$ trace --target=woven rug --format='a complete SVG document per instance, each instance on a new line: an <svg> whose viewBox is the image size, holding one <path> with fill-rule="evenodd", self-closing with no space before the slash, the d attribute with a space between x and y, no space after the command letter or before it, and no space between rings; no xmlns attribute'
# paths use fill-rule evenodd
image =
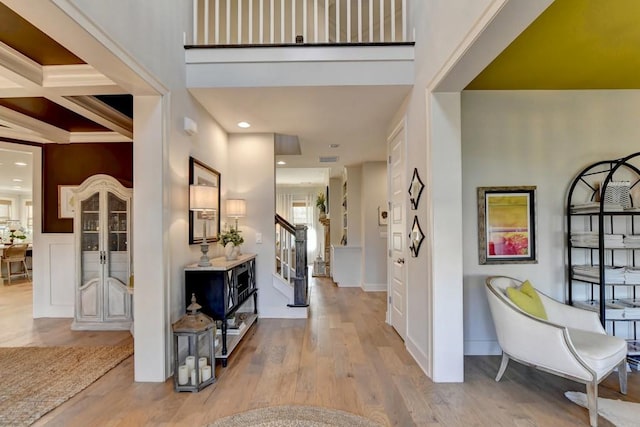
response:
<svg viewBox="0 0 640 427"><path fill-rule="evenodd" d="M0 426L28 426L44 415L84 389L133 353L133 343L121 346L81 347L38 347L0 348Z"/></svg>
<svg viewBox="0 0 640 427"><path fill-rule="evenodd" d="M617 427L637 427L640 423L640 403L631 402L619 400L606 399L598 397L598 414L609 421ZM586 393L567 391L564 395L571 401L583 407L588 408Z"/></svg>
<svg viewBox="0 0 640 427"><path fill-rule="evenodd" d="M257 409L233 415L217 420L207 427L335 427L342 426L357 427L381 427L381 425L370 420L347 412L331 409L318 407L300 406L277 406Z"/></svg>

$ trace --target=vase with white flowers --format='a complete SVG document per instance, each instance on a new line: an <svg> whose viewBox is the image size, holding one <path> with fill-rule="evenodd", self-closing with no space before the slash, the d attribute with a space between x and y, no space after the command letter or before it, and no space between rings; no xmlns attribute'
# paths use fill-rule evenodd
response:
<svg viewBox="0 0 640 427"><path fill-rule="evenodd" d="M236 260L240 252L240 245L244 242L244 238L241 236L240 231L232 227L228 231L224 231L219 234L219 241L221 245L225 248L225 256L227 260Z"/></svg>

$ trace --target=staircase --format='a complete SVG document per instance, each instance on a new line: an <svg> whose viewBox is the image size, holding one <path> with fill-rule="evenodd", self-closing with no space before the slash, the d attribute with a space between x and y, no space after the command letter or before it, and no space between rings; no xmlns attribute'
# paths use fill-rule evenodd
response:
<svg viewBox="0 0 640 427"><path fill-rule="evenodd" d="M275 258L276 266L276 279L273 284L284 294L288 296L290 300L289 307L308 307L309 303L307 256L307 227L303 225L293 225L279 215L275 214L276 234L276 254Z"/></svg>

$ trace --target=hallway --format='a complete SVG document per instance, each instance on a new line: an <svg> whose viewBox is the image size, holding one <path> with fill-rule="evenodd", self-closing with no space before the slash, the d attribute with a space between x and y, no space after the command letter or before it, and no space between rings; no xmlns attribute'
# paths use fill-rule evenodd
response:
<svg viewBox="0 0 640 427"><path fill-rule="evenodd" d="M498 357L466 357L465 384L434 384L428 380L406 351L400 337L384 322L386 293L366 293L356 288L337 288L326 278L311 278L311 315L309 320L260 319L230 359L228 368L216 367L217 382L198 393L174 393L171 379L162 384L133 383L133 358L126 360L78 395L44 417L34 425L95 426L202 426L217 418L257 407L290 404L322 406L344 410L374 419L384 425L407 426L513 425L562 426L587 424L587 411L564 398L563 393L569 390L583 391L582 385L512 363L500 384L493 380L500 361ZM69 330L70 319L28 319L29 284L0 288L0 317L4 331L17 324L18 328L11 336L5 332L0 339L0 346L29 345L93 345L116 344L130 338L126 332L78 332ZM600 388L601 397L619 399L617 377L614 373ZM629 395L624 399L636 401L640 398L640 377L636 371L629 374ZM601 418L601 426L610 425Z"/></svg>

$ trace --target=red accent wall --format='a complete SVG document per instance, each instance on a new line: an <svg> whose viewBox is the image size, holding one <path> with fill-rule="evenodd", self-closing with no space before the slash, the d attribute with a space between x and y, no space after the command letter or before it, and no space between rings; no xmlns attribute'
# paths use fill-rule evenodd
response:
<svg viewBox="0 0 640 427"><path fill-rule="evenodd" d="M125 187L133 188L133 148L132 143L77 143L72 144L43 144L42 203L42 233L73 233L73 220L66 218L58 218L58 185L79 185L87 178L96 174L106 174L118 179Z"/></svg>

